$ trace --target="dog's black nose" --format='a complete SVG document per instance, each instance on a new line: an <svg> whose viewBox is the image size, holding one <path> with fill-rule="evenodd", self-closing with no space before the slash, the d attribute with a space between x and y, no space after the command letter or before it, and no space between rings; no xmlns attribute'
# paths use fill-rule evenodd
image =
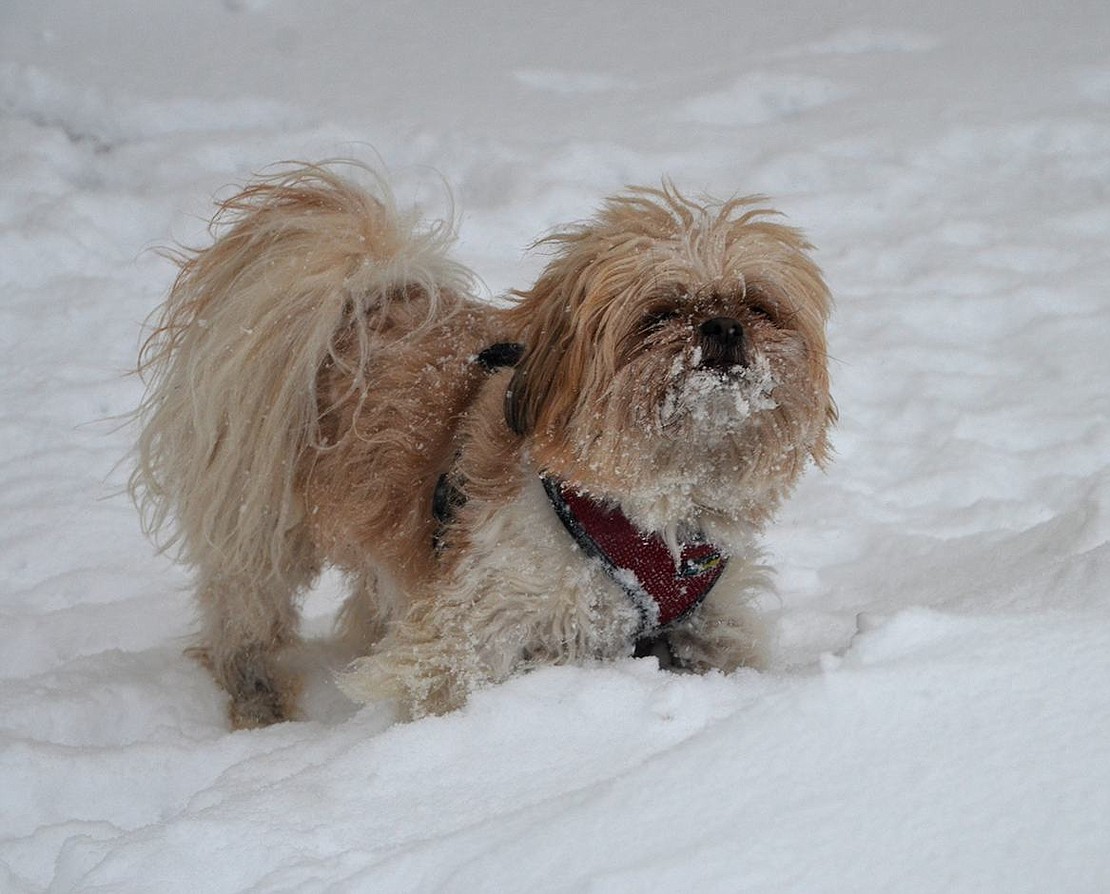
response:
<svg viewBox="0 0 1110 894"><path fill-rule="evenodd" d="M727 317L715 317L705 321L700 325L699 330L703 336L726 344L741 340L743 335L743 326L738 320Z"/></svg>
<svg viewBox="0 0 1110 894"><path fill-rule="evenodd" d="M740 321L727 317L716 317L704 321L698 328L701 338L703 363L708 366L723 368L747 365L744 344L744 328Z"/></svg>

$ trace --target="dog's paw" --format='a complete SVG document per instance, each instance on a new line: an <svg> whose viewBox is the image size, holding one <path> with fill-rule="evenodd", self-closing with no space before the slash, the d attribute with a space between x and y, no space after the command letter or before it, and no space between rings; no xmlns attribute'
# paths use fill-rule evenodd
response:
<svg viewBox="0 0 1110 894"><path fill-rule="evenodd" d="M229 719L233 729L254 729L293 719L295 712L295 700L293 704L287 695L267 681L258 680L254 691L250 693L233 692L229 709Z"/></svg>
<svg viewBox="0 0 1110 894"><path fill-rule="evenodd" d="M230 696L229 717L232 729L253 729L296 718L300 683L299 677L280 664L280 655L258 646L252 646L237 651L224 661L216 661L209 650L204 650L203 661Z"/></svg>
<svg viewBox="0 0 1110 894"><path fill-rule="evenodd" d="M418 719L425 716L444 714L461 707L466 701L469 691L465 676L459 669L429 660L420 660L414 651L408 653L408 661L386 653L378 653L355 660L336 679L337 687L351 700L361 704L389 700L397 702L408 719Z"/></svg>
<svg viewBox="0 0 1110 894"><path fill-rule="evenodd" d="M768 641L762 626L749 619L747 623L737 623L695 624L677 629L667 637L675 665L695 673L704 673L714 670L730 673L742 667L764 670L769 664Z"/></svg>
<svg viewBox="0 0 1110 894"><path fill-rule="evenodd" d="M379 655L357 658L336 676L336 685L347 698L359 704L368 704L376 701L404 698L404 689L397 678L388 672Z"/></svg>

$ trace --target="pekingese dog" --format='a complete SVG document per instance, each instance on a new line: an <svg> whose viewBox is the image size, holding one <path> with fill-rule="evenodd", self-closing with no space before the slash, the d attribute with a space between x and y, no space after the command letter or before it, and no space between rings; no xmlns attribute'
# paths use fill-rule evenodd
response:
<svg viewBox="0 0 1110 894"><path fill-rule="evenodd" d="M139 362L149 390L138 414L142 428L131 486L149 530L194 570L204 626L197 652L229 696L233 727L261 726L297 715L298 680L288 658L298 641L298 598L327 563L348 573L352 589L339 617L341 636L357 659L339 679L355 699L398 698L411 718L452 710L475 688L532 667L649 654L693 671L760 665L765 643L751 599L765 582L756 538L810 461L823 464L835 410L829 394L825 333L831 298L803 237L750 197L709 203L692 201L670 186L630 189L606 200L595 216L540 240L552 257L536 283L502 308L478 300L473 275L448 255L453 229L400 212L380 179L364 187L327 166L303 166L255 181L219 207L211 247L177 257L181 269Z"/></svg>

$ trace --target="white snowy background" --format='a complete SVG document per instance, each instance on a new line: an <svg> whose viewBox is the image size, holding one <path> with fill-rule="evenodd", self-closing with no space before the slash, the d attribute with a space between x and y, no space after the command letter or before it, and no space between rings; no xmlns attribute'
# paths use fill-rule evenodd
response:
<svg viewBox="0 0 1110 894"><path fill-rule="evenodd" d="M2 0L0 29L0 892L207 892L1108 892L1110 876L1110 8L1104 0L659 1L243 0ZM457 714L399 726L387 705L356 709L335 692L321 645L303 722L231 734L221 693L182 652L194 624L185 575L146 543L122 488L132 431L120 424L142 394L131 370L145 320L175 272L153 249L169 243L204 244L211 200L273 161L356 157L389 171L401 201L460 218L459 256L483 275L490 297L529 283L543 262L526 247L550 227L587 216L607 192L668 175L690 193L765 193L812 238L839 304L831 332L839 456L826 473L811 472L766 540L780 571L778 598L767 602L777 664L771 672L697 677L664 674L649 661L544 670L483 692ZM340 589L331 577L307 600L308 633L325 635Z"/></svg>

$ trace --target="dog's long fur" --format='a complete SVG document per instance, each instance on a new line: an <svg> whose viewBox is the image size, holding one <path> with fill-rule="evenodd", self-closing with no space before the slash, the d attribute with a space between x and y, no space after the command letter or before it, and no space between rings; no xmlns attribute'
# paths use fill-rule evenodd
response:
<svg viewBox="0 0 1110 894"><path fill-rule="evenodd" d="M824 462L834 409L828 393L824 331L830 297L802 238L748 198L702 206L670 188L630 190L609 200L595 218L543 240L555 255L535 285L502 311L474 299L473 276L446 254L454 234L443 222L427 227L399 212L380 179L366 190L327 166L303 166L253 183L219 208L212 247L180 257L180 272L140 361L148 383L132 489L149 529L193 568L204 621L200 649L216 680L230 692L232 724L253 727L296 715L297 680L283 659L297 641L296 599L326 563L348 571L353 589L341 615L343 637L359 659L342 684L357 697L397 696L413 716L452 709L474 688L529 666L631 655L640 616L618 585L577 550L548 504L538 475L550 473L621 509L643 530L660 532L670 542L697 530L724 547L734 559L706 602L665 633L678 663L700 670L758 663L763 643L747 602L764 580L754 540L810 459ZM714 358L722 345L698 326L715 317L743 326L743 360ZM525 346L519 367L488 370L474 358L499 341ZM455 516L445 528L431 511L437 480L445 473L456 490Z"/></svg>

